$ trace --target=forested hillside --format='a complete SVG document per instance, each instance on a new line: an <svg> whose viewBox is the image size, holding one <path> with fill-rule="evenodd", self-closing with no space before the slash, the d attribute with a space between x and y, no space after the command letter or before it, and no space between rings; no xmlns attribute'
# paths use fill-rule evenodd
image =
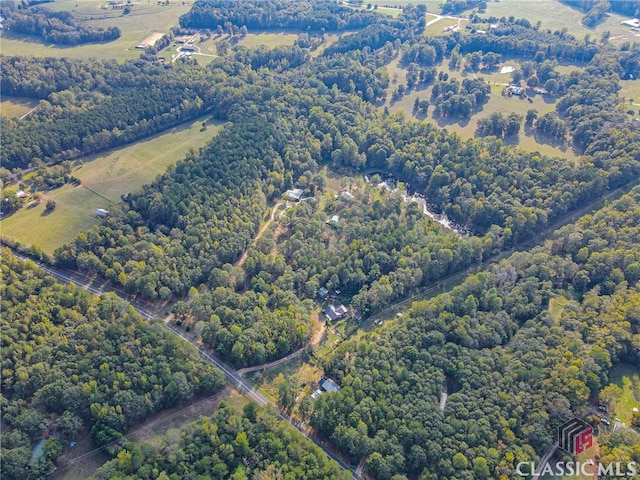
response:
<svg viewBox="0 0 640 480"><path fill-rule="evenodd" d="M318 398L311 420L313 425L354 461L367 456L367 470L374 478L387 479L400 472L435 475L439 478L496 478L511 475L518 461L532 461L549 446L556 427L584 408L588 399L608 383L609 368L621 361L640 364L640 244L640 188L610 206L559 231L551 241L529 253L518 253L489 270L469 277L461 286L430 301L416 303L408 312L409 318L379 332L339 346L328 365L328 370L343 386L341 392L326 394ZM557 294L576 299L577 308L565 309L557 322L548 314L548 302ZM438 408L441 391L450 393L444 412Z"/></svg>
<svg viewBox="0 0 640 480"><path fill-rule="evenodd" d="M109 61L11 57L2 56L0 60L2 71L1 87L4 94L36 98L40 99L37 109L24 119L10 119L0 117L3 149L0 158L5 168L25 167L41 163L55 163L119 146L164 130L170 127L210 112L219 118L225 118L233 98L233 88L220 89L215 87L229 76L222 68L209 72L186 65L164 66L148 61L132 61L122 65Z"/></svg>
<svg viewBox="0 0 640 480"><path fill-rule="evenodd" d="M164 437L159 443L152 445L129 446L118 458L106 464L96 472L95 480L193 478L200 476L213 479L253 479L260 480L277 479L344 480L352 478L350 474L341 470L335 461L328 460L326 454L277 418L271 410L258 408L255 404L246 404L242 414L222 403L215 416L202 418L182 430L177 438Z"/></svg>
<svg viewBox="0 0 640 480"><path fill-rule="evenodd" d="M68 160L136 140L205 113L228 122L204 148L192 151L147 186L124 196L97 225L55 252L55 265L110 281L113 286L168 306L187 332L236 369L283 358L309 343L320 316L319 287L362 320L420 289L428 289L475 264L476 272L446 294L415 304L392 323L367 333L352 321L355 338L325 344L311 374L322 368L343 388L322 394L305 412L292 408L343 456L375 479L512 479L517 462L537 460L551 445L556 426L581 412L610 381L611 368L622 362L640 365L640 188L598 212L558 231L546 244L483 269L479 263L521 246L591 202L640 178L640 124L620 97L620 79L640 75L639 44L616 45L543 29L524 19L471 18L467 29L437 36L425 35L425 7L408 7L396 18L329 2L200 0L181 20L182 34L197 28L218 49L200 66L196 54L169 62L149 52L129 62L0 57L2 92L40 100L37 108L22 120L2 119L2 165L14 169L51 162L71 176ZM85 425L99 446L118 438L129 426L162 408L220 388L223 378L111 295L96 298L57 283L32 266L7 257L3 264L3 424L10 426L2 441L3 470L9 464L9 478L24 478L29 444L50 427L66 441ZM98 478L188 478L199 475L220 478L342 478L339 470L265 412L248 407L242 416L226 408L154 446L126 447L96 474ZM388 112L385 101L406 102L397 71L406 72L408 90L432 89L415 107L437 123L465 122L497 96L485 80L504 59L518 64L510 82L548 88L543 112L528 112L526 127L574 149L576 162L521 150L511 144L525 115L498 113L479 123L477 139ZM242 27L270 30L292 28L302 32L294 44L275 48L237 46ZM609 458L637 458L623 434L602 429L602 454ZM446 215L455 227L439 227L404 193L420 198L432 213ZM51 439L33 477L47 470L62 449ZM568 306L551 316L550 300L566 298ZM390 174L399 181L397 190L376 184ZM326 46L327 33L353 30ZM477 3L461 1L444 4L454 11ZM300 188L304 198L294 203L285 192ZM21 207L15 190L6 191L11 204ZM316 378L291 398L305 397ZM580 62L573 71L560 63ZM460 81L448 78L461 67Z"/></svg>
<svg viewBox="0 0 640 480"><path fill-rule="evenodd" d="M215 393L225 384L224 375L196 358L193 353L158 325L149 325L124 301L111 294L97 298L74 285L63 285L30 263L17 260L7 251L3 249L0 294L2 302L2 393L0 397L3 428L1 449L3 478L21 480L40 477L50 471L68 443L86 428L98 447L119 439L129 427L164 408L185 402L197 395ZM31 453L31 441L45 438L45 454L31 469L27 468ZM120 444L113 443L112 450L117 453Z"/></svg>

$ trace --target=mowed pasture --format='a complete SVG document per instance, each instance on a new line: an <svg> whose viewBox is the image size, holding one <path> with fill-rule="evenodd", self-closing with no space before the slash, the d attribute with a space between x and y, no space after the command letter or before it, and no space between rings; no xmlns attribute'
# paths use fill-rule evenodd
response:
<svg viewBox="0 0 640 480"><path fill-rule="evenodd" d="M518 68L518 60L507 60L500 64L496 72L480 72L474 75L482 78L491 83L491 95L489 101L485 104L468 119L459 119L455 118L447 119L433 118L434 106L430 106L425 117L414 116L413 109L416 98L431 100L432 85L425 88L414 88L396 101L392 101L392 94L401 84L406 86L406 69L399 65L397 58L387 66L390 82L386 102L379 107L386 108L391 112L403 111L408 117L425 121L441 128L456 132L466 139L475 137L478 120L489 116L495 112L501 112L505 114L514 113L524 116L529 109L537 110L539 116L555 110L555 97L538 95L531 96L532 104L525 99L513 96L508 97L501 95L505 84L510 83L510 73L500 73L500 69L506 65ZM538 152L545 155L565 158L573 162L578 162L578 156L568 144L558 144L551 139L536 135L524 128L524 124L517 138L505 139L505 143L511 144L530 152ZM461 81L468 77L473 77L473 73L457 70L451 71L446 62L436 67L438 71L442 71L448 74L450 78L457 78Z"/></svg>
<svg viewBox="0 0 640 480"><path fill-rule="evenodd" d="M205 117L133 144L85 159L72 173L83 183L79 186L66 185L58 189L43 193L41 202L37 205L33 203L1 221L0 226L2 234L28 245L35 245L50 255L57 248L72 240L81 232L99 223L94 211L99 208L110 209L112 204L120 201L121 195L131 192L152 181L170 165L183 158L191 148L197 149L205 145L221 128L220 123L208 121L208 129L202 130L202 123L209 117ZM55 200L56 209L50 213L45 212L46 200Z"/></svg>
<svg viewBox="0 0 640 480"><path fill-rule="evenodd" d="M503 0L499 1L488 1L486 11L483 16L488 17L493 16L498 18L505 17L526 18L534 25L540 20L541 28L553 31L560 31L564 28L578 39L582 39L589 34L592 40L598 40L603 33L609 31L611 35L611 41L618 44L628 41L640 41L640 34L631 32L629 28L622 26L621 22L627 18L611 12L607 18L594 28L589 28L582 24L581 20L586 14L578 9L569 6L557 0L537 0L533 2L518 0Z"/></svg>
<svg viewBox="0 0 640 480"><path fill-rule="evenodd" d="M0 115L1 115L7 118L19 118L27 114L38 105L38 100L26 97L18 97L2 96L0 103Z"/></svg>
<svg viewBox="0 0 640 480"><path fill-rule="evenodd" d="M114 59L121 61L139 57L142 50L134 48L149 35L155 32L165 33L178 24L179 17L190 10L194 0L187 0L159 6L156 2L136 3L130 13L125 15L122 10L113 10L109 7L105 10L100 7L109 2L93 0L60 0L46 4L46 8L58 11L71 11L79 22L88 27L100 27L107 28L113 26L119 27L122 33L120 38L111 42L85 44L74 46L66 46L43 43L39 37L16 34L6 31L2 31L2 54L7 55L15 55L45 57L97 58Z"/></svg>

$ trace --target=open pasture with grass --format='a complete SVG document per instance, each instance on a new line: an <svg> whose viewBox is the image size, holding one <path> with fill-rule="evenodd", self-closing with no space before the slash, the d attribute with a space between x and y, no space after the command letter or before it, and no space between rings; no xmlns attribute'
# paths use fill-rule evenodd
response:
<svg viewBox="0 0 640 480"><path fill-rule="evenodd" d="M541 28L560 31L564 28L571 34L580 39L589 34L592 40L598 40L604 32L610 31L611 35L611 41L618 44L628 41L636 41L640 39L640 34L631 32L629 28L622 26L621 22L627 18L611 12L606 19L594 28L589 28L582 24L581 20L586 14L578 9L569 6L557 0L536 0L535 2L519 0L488 1L486 11L482 16L487 17L493 16L498 18L505 17L526 18L534 25L540 20Z"/></svg>
<svg viewBox="0 0 640 480"><path fill-rule="evenodd" d="M480 72L476 74L459 70L451 70L446 62L436 67L437 71L442 71L448 74L450 78L457 78L461 81L465 78L476 76L482 78L491 83L491 95L488 101L468 119L445 119L433 118L434 106L430 106L426 117L414 115L413 109L416 98L431 100L432 85L425 88L415 88L411 90L396 101L391 100L392 95L399 85L406 85L406 71L396 59L387 66L390 82L386 102L379 107L387 108L392 112L402 111L409 117L424 121L458 133L465 139L475 137L478 120L489 116L495 112L501 112L505 114L516 113L524 117L529 109L538 110L538 116L554 111L556 98L546 95L533 95L530 102L526 99L515 96L502 96L503 87L510 82L510 73L499 73L503 66L519 67L518 60L507 60L500 64L494 72ZM512 139L506 138L505 143L516 145L524 150L567 159L573 162L577 161L579 157L568 144L559 144L551 139L536 134L526 129L523 125L518 136Z"/></svg>
<svg viewBox="0 0 640 480"><path fill-rule="evenodd" d="M0 114L5 117L10 118L19 118L27 114L38 105L38 100L26 97L16 97L2 96L0 103Z"/></svg>
<svg viewBox="0 0 640 480"><path fill-rule="evenodd" d="M57 11L71 11L79 22L91 27L107 27L117 26L123 34L116 41L101 43L91 43L74 46L60 46L42 43L41 38L2 31L2 53L6 55L44 56L83 58L112 58L121 61L139 57L143 50L134 48L152 33L167 33L171 27L178 25L178 18L190 10L194 0L186 0L165 5L161 5L154 1L136 3L127 15L121 9L113 10L106 1L90 0L59 0L46 4L45 8Z"/></svg>
<svg viewBox="0 0 640 480"><path fill-rule="evenodd" d="M89 158L71 173L83 182L81 186L66 185L61 188L44 193L40 204L30 204L12 215L2 220L0 227L2 234L29 245L36 245L47 253L52 253L55 249L72 240L81 232L99 223L94 212L99 208L109 209L112 202L119 202L121 195L131 192L152 181L170 165L183 158L191 148L197 149L203 146L221 128L218 122L209 122L206 130L202 130L202 124L209 117L204 117L131 145ZM54 200L56 204L55 211L48 213L44 212L47 200Z"/></svg>

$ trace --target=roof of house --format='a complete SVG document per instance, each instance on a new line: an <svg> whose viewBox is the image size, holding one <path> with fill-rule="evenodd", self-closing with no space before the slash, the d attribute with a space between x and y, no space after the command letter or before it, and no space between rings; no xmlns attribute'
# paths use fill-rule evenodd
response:
<svg viewBox="0 0 640 480"><path fill-rule="evenodd" d="M320 381L320 387L324 390L328 392L336 392L340 390L340 386L332 380L327 378L325 378Z"/></svg>
<svg viewBox="0 0 640 480"><path fill-rule="evenodd" d="M18 198L26 198L27 196L27 194L22 190L20 190L16 192L15 196Z"/></svg>
<svg viewBox="0 0 640 480"><path fill-rule="evenodd" d="M353 200L354 198L354 197L351 193L347 191L344 191L340 193L340 195L341 197L346 200Z"/></svg>
<svg viewBox="0 0 640 480"><path fill-rule="evenodd" d="M348 313L347 309L344 305L340 305L337 307L333 305L327 305L323 310L323 312L331 321L341 318Z"/></svg>
<svg viewBox="0 0 640 480"><path fill-rule="evenodd" d="M293 200L298 201L301 199L304 192L302 189L296 189L298 188L295 189L287 190L286 193L289 197L289 198Z"/></svg>
<svg viewBox="0 0 640 480"><path fill-rule="evenodd" d="M318 290L318 295L322 297L327 296L329 292L325 287L320 287Z"/></svg>
<svg viewBox="0 0 640 480"><path fill-rule="evenodd" d="M333 215L326 223L328 224L339 225L340 221L340 219L338 215Z"/></svg>

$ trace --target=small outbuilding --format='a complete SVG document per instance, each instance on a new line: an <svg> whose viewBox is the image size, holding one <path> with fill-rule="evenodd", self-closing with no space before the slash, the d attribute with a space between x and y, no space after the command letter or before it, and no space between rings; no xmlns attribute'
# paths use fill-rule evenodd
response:
<svg viewBox="0 0 640 480"><path fill-rule="evenodd" d="M346 191L344 191L340 193L340 197L345 200L350 201L354 200L354 197L350 192L345 190Z"/></svg>
<svg viewBox="0 0 640 480"><path fill-rule="evenodd" d="M107 210L100 208L96 210L96 216L100 218L104 218L104 217L108 216L109 212Z"/></svg>

